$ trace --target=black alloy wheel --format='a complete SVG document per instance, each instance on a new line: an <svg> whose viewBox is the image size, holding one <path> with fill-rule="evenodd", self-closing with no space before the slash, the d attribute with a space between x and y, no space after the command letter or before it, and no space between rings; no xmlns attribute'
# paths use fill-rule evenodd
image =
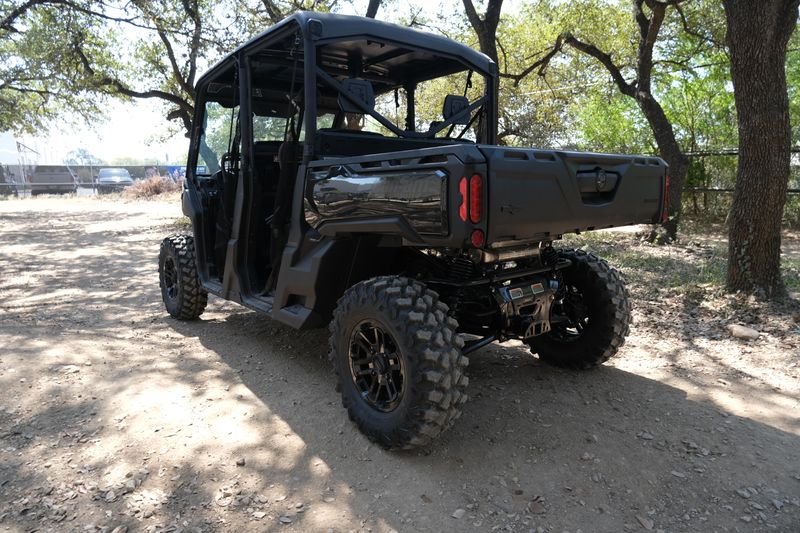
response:
<svg viewBox="0 0 800 533"><path fill-rule="evenodd" d="M562 342L573 342L578 340L587 328L589 324L589 309L579 288L573 285L565 285L562 299L552 307L552 315L562 317L562 321L553 323L551 327L550 335L554 338Z"/></svg>
<svg viewBox="0 0 800 533"><path fill-rule="evenodd" d="M173 301L177 298L178 292L178 276L174 261L172 257L166 257L163 266L163 283L166 297Z"/></svg>
<svg viewBox="0 0 800 533"><path fill-rule="evenodd" d="M208 299L208 294L203 288L198 275L193 238L188 235L174 235L162 240L159 255L159 283L164 304L170 315L180 320L191 320L200 316L206 307Z"/></svg>
<svg viewBox="0 0 800 533"><path fill-rule="evenodd" d="M596 255L580 250L567 249L558 251L559 257L570 260L572 266L562 271L564 287L551 307L551 331L526 340L532 352L537 354L541 360L552 365L574 369L590 369L603 363L618 352L624 343L631 324L631 307L625 283L617 271Z"/></svg>
<svg viewBox="0 0 800 533"><path fill-rule="evenodd" d="M392 412L402 400L405 382L405 371L396 341L383 325L374 320L365 320L356 326L351 334L349 356L351 377L363 400L373 408L384 413Z"/></svg>
<svg viewBox="0 0 800 533"><path fill-rule="evenodd" d="M468 381L465 371L469 360L461 354L463 339L456 332L459 324L450 316L448 307L440 301L437 293L418 281L398 276L381 276L360 282L346 290L339 300L330 325L330 358L337 375L337 390L341 392L343 405L361 432L371 440L388 449L409 449L427 445L455 423L467 398L465 391Z"/></svg>

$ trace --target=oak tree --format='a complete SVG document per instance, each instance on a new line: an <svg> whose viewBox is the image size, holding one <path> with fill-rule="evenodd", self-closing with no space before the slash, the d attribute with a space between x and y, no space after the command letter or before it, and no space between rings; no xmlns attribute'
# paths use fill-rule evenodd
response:
<svg viewBox="0 0 800 533"><path fill-rule="evenodd" d="M780 273L781 223L790 172L791 142L790 112L785 69L788 42L797 24L799 0L763 0L758 2L737 0L723 0L727 24L727 42L730 52L731 70L738 121L739 149L737 176L729 224L729 258L727 280L729 289L760 293L767 297L780 296L785 291Z"/></svg>

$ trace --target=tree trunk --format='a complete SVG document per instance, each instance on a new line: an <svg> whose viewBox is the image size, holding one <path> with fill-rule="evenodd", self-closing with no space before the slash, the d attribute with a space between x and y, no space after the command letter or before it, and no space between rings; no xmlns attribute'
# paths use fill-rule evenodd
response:
<svg viewBox="0 0 800 533"><path fill-rule="evenodd" d="M730 51L732 80L738 119L739 153L736 183L729 221L729 254L727 284L729 289L756 293L768 297L776 297L785 294L780 269L781 224L790 173L791 135L785 68L787 45L797 20L799 0L764 0L757 2L723 0L727 23L727 40Z"/></svg>
<svg viewBox="0 0 800 533"><path fill-rule="evenodd" d="M490 57L495 63L499 63L496 34L501 12L503 0L488 0L486 12L482 20L477 13L472 0L463 0L464 7L469 21L478 38L481 52Z"/></svg>
<svg viewBox="0 0 800 533"><path fill-rule="evenodd" d="M648 93L639 93L635 94L635 99L646 118L654 135L659 151L659 155L666 161L669 166L670 187L669 194L669 218L666 222L654 228L649 237L649 241L663 244L675 240L682 210L682 192L689 166L689 160L683 153L676 139L672 125L659 103Z"/></svg>
<svg viewBox="0 0 800 533"><path fill-rule="evenodd" d="M643 113L654 135L661 156L669 166L670 187L669 194L669 215L667 221L653 228L648 239L652 242L663 244L676 240L681 211L682 191L689 166L688 160L683 153L676 139L672 125L658 101L654 97L652 91L653 52L669 6L675 6L684 0L657 1L649 0L633 0L633 15L639 29L636 79L631 82L627 81L620 67L609 53L603 51L593 44L579 39L570 33L562 34L563 43L595 58L607 69L621 93L634 99Z"/></svg>
<svg viewBox="0 0 800 533"><path fill-rule="evenodd" d="M380 0L370 0L368 6L365 16L369 18L376 18L377 13L381 5L382 1Z"/></svg>

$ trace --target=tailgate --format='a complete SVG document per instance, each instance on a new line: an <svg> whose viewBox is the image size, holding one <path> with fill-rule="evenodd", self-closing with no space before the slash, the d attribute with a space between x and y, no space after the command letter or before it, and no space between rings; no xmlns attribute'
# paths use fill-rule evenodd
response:
<svg viewBox="0 0 800 533"><path fill-rule="evenodd" d="M509 241L550 239L560 234L627 225L658 222L661 215L667 166L661 158L652 157L586 153L480 146L487 159L489 175L488 183L489 195L488 243L497 246Z"/></svg>

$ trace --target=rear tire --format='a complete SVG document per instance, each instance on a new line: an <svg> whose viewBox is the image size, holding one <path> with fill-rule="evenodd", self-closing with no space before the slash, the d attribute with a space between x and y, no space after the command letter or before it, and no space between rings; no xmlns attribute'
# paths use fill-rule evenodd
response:
<svg viewBox="0 0 800 533"><path fill-rule="evenodd" d="M552 323L550 332L532 338L528 343L532 352L537 354L542 361L555 366L576 369L590 369L603 363L613 356L624 343L631 321L631 309L627 289L619 273L596 255L580 250L559 250L559 257L571 260L573 265L563 271L566 292L561 300L554 302L550 313L570 316L569 323Z"/></svg>
<svg viewBox="0 0 800 533"><path fill-rule="evenodd" d="M179 320L194 320L202 314L207 304L208 294L202 287L197 273L195 251L192 237L187 235L174 235L164 239L161 244L159 258L159 278L162 297L166 308L170 315Z"/></svg>
<svg viewBox="0 0 800 533"><path fill-rule="evenodd" d="M468 381L465 372L469 360L460 352L464 340L456 333L458 323L449 316L447 306L439 301L437 293L418 282L403 277L378 277L359 283L347 290L338 302L330 327L330 358L336 372L343 405L348 411L349 416L367 438L387 449L409 449L427 445L455 423L467 398L465 391Z"/></svg>

